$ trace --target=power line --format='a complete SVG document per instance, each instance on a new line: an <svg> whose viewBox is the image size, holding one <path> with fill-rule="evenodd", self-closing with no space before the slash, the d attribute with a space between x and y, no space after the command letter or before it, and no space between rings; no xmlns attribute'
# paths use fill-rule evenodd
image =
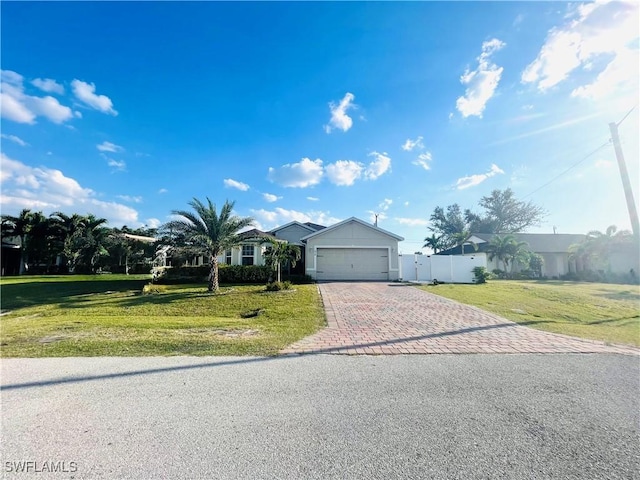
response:
<svg viewBox="0 0 640 480"><path fill-rule="evenodd" d="M637 106L637 103L635 106L630 109L627 113L620 121L616 123L616 126L619 126L631 113Z"/></svg>
<svg viewBox="0 0 640 480"><path fill-rule="evenodd" d="M559 174L554 177L550 180L528 194L522 197L523 199L528 197L539 191L547 186L571 170L576 167L599 151L610 144L611 140L609 139L604 143L588 154L580 159L579 161L573 164L568 168Z"/></svg>

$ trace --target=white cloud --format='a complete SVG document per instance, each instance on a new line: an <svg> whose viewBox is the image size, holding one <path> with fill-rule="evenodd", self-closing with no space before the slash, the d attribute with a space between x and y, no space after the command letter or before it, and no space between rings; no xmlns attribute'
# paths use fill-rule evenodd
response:
<svg viewBox="0 0 640 480"><path fill-rule="evenodd" d="M382 211L387 211L392 204L393 204L393 201L394 200L385 198L378 206L378 209Z"/></svg>
<svg viewBox="0 0 640 480"><path fill-rule="evenodd" d="M416 148L420 150L424 148L423 140L423 136L418 136L415 140L407 139L401 148L406 151L411 151L415 149Z"/></svg>
<svg viewBox="0 0 640 480"><path fill-rule="evenodd" d="M316 197L309 196L305 198L307 199L307 200L315 202L319 201L320 199Z"/></svg>
<svg viewBox="0 0 640 480"><path fill-rule="evenodd" d="M101 144L96 145L96 147L99 151L104 152L111 152L115 153L124 151L124 148L120 146L107 141L105 141Z"/></svg>
<svg viewBox="0 0 640 480"><path fill-rule="evenodd" d="M565 24L551 29L536 58L526 67L521 76L521 82L535 85L542 93L568 79L576 70L581 69L584 76L590 77L589 83L574 88L571 95L575 97L598 99L619 93L621 88L633 90L637 99L638 72L639 68L637 48L638 32L638 3L634 1L622 1L618 2L596 2L580 5L569 15ZM594 59L605 60L603 68L598 72L594 66Z"/></svg>
<svg viewBox="0 0 640 480"><path fill-rule="evenodd" d="M49 93L55 93L60 95L64 94L64 86L51 79L45 79L35 78L31 83L38 88L43 91Z"/></svg>
<svg viewBox="0 0 640 480"><path fill-rule="evenodd" d="M478 185L483 182L489 178L494 176L497 174L504 174L505 172L496 165L492 164L489 172L482 174L475 174L470 176L459 178L456 183L456 188L459 190L465 189L474 186Z"/></svg>
<svg viewBox="0 0 640 480"><path fill-rule="evenodd" d="M1 135L0 133L1 138L3 138L11 141L21 146L28 146L28 143L27 143L20 138L14 135L10 135L2 133Z"/></svg>
<svg viewBox="0 0 640 480"><path fill-rule="evenodd" d="M467 86L464 96L459 97L456 102L456 107L463 117L476 116L481 118L487 103L493 96L500 80L503 71L503 67L499 67L490 60L491 55L505 46L503 42L495 38L482 44L482 52L478 58L478 67L474 70L467 69L460 79L461 83Z"/></svg>
<svg viewBox="0 0 640 480"><path fill-rule="evenodd" d="M309 222L315 223L327 226L334 224L340 221L341 219L331 216L329 212L316 211L302 212L294 210L289 210L278 207L273 210L269 210L261 209L257 210L253 209L250 210L252 216L258 220L267 230L293 221L297 221L302 223Z"/></svg>
<svg viewBox="0 0 640 480"><path fill-rule="evenodd" d="M146 220L146 227L151 228L159 228L162 224L162 223L159 219L155 218L150 218Z"/></svg>
<svg viewBox="0 0 640 480"><path fill-rule="evenodd" d="M168 190L166 188L162 188L158 190L158 194L163 194L168 193Z"/></svg>
<svg viewBox="0 0 640 480"><path fill-rule="evenodd" d="M95 94L96 86L92 83L90 84L80 80L74 79L71 83L73 92L76 98L88 106L102 112L116 116L119 113L113 108L113 104L110 98L104 95L99 95Z"/></svg>
<svg viewBox="0 0 640 480"><path fill-rule="evenodd" d="M303 158L300 162L296 163L283 165L277 169L272 167L269 168L268 179L285 187L292 187L303 188L317 184L321 181L323 174L323 163L321 159L311 160L308 158Z"/></svg>
<svg viewBox="0 0 640 480"><path fill-rule="evenodd" d="M224 183L225 187L229 188L233 188L237 189L241 191L246 191L250 189L250 186L242 182L237 181L233 179L227 178L229 179L224 179Z"/></svg>
<svg viewBox="0 0 640 480"><path fill-rule="evenodd" d="M346 114L347 110L357 107L352 103L355 98L352 93L346 93L342 100L337 105L333 102L329 103L331 114L331 118L328 125L324 125L325 132L329 133L334 129L339 129L345 132L351 128L353 123L352 118Z"/></svg>
<svg viewBox="0 0 640 480"><path fill-rule="evenodd" d="M428 226L429 222L428 220L417 218L413 218L397 217L393 219L399 223L399 224L406 225L412 227L423 227Z"/></svg>
<svg viewBox="0 0 640 480"><path fill-rule="evenodd" d="M374 160L369 164L364 172L364 177L368 180L374 180L376 179L388 171L390 171L391 165L391 160L386 152L381 153L374 151L368 155L374 157Z"/></svg>
<svg viewBox="0 0 640 480"><path fill-rule="evenodd" d="M411 162L415 165L420 166L426 170L430 170L430 163L432 160L432 155L429 151L424 153L420 154L417 159L413 162Z"/></svg>
<svg viewBox="0 0 640 480"><path fill-rule="evenodd" d="M42 210L46 214L56 211L61 211L69 213L92 213L99 217L105 217L111 224L120 225L124 224L133 225L138 225L138 215L137 211L127 206L113 202L107 202L96 199L96 193L90 189L82 187L76 180L65 176L60 170L43 167L31 167L19 161L7 157L4 153L0 153L3 186L0 198L0 206L3 212L16 212L24 208L36 208Z"/></svg>
<svg viewBox="0 0 640 480"><path fill-rule="evenodd" d="M126 171L126 162L124 161L119 161L111 158L105 157L107 161L108 165L108 166L112 168L112 172L121 171Z"/></svg>
<svg viewBox="0 0 640 480"><path fill-rule="evenodd" d="M348 186L353 185L355 181L361 177L364 166L358 162L347 160L339 160L336 162L326 166L325 171L330 182L339 186Z"/></svg>
<svg viewBox="0 0 640 480"><path fill-rule="evenodd" d="M283 198L276 195L268 193L263 193L262 195L264 200L270 203L276 202L278 200Z"/></svg>
<svg viewBox="0 0 640 480"><path fill-rule="evenodd" d="M124 201L132 203L141 203L143 199L142 198L141 196L118 195L117 195L117 199L118 198Z"/></svg>
<svg viewBox="0 0 640 480"><path fill-rule="evenodd" d="M0 100L1 116L6 119L20 123L33 124L38 116L42 116L47 118L54 123L63 123L73 117L73 111L68 107L60 104L58 100L50 96L40 97L25 94L24 91L23 77L14 71L2 70L1 75L2 82L0 86Z"/></svg>

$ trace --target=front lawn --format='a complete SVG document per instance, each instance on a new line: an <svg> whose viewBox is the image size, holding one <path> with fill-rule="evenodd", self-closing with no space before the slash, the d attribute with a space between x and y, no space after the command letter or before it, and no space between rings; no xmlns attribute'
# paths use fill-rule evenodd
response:
<svg viewBox="0 0 640 480"><path fill-rule="evenodd" d="M142 293L149 276L100 275L96 276L21 277L6 278L0 281L3 314L0 318L0 354L4 357L186 355L274 355L286 346L316 331L326 323L316 285L295 285L288 291L266 293L264 286L222 286L219 294L209 294L203 285L158 286L148 294Z"/></svg>
<svg viewBox="0 0 640 480"><path fill-rule="evenodd" d="M640 286L552 281L515 281L497 280L478 285L441 284L436 286L428 285L419 287L429 292L489 311L516 322L530 327L557 333L621 344L640 346Z"/></svg>

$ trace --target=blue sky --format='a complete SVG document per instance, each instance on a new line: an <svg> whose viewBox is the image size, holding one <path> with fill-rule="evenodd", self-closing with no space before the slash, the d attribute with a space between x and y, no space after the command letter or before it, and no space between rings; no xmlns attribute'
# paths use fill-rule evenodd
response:
<svg viewBox="0 0 640 480"><path fill-rule="evenodd" d="M380 226L405 237L400 249L407 253L421 249L433 208L454 203L476 210L478 199L495 189L513 188L517 196L543 206L549 214L534 232L580 233L613 225L631 228L614 153L607 123L619 121L638 101L639 39L638 3L455 2L395 3L337 3L1 2L2 125L1 211L12 215L24 207L48 212L91 213L107 218L112 226L156 226L168 220L172 210L184 209L193 197L236 201L236 214L255 217L257 227L267 229L295 220L330 224L352 216L371 221L377 212ZM619 126L637 203L639 196L638 107Z"/></svg>

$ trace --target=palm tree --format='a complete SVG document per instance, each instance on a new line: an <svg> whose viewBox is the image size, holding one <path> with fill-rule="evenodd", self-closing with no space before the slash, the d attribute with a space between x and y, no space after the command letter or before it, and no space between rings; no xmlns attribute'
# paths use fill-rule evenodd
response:
<svg viewBox="0 0 640 480"><path fill-rule="evenodd" d="M32 228L34 216L30 209L23 209L17 216L3 215L1 221L1 233L2 237L17 237L20 239L21 251L19 274L24 274L27 257L27 248L28 236Z"/></svg>
<svg viewBox="0 0 640 480"><path fill-rule="evenodd" d="M504 236L497 235L491 239L486 250L489 260L493 260L495 258L503 262L504 270L506 271L510 261L511 263L511 271L513 268L513 260L514 260L521 256L527 245L527 242L518 242L515 236L508 234Z"/></svg>
<svg viewBox="0 0 640 480"><path fill-rule="evenodd" d="M431 236L424 239L425 245L424 243L423 248L426 247L431 248L436 255L443 247L442 238L444 237L433 234Z"/></svg>
<svg viewBox="0 0 640 480"><path fill-rule="evenodd" d="M173 211L172 213L183 218L166 223L164 227L176 234L183 234L186 241L205 250L209 257L210 265L210 270L208 282L208 292L215 292L219 290L218 256L227 249L240 244L239 230L252 225L253 219L249 217L239 217L231 214L235 203L226 201L218 215L215 204L207 197L207 206L195 197L189 204L195 212L180 210Z"/></svg>
<svg viewBox="0 0 640 480"><path fill-rule="evenodd" d="M75 241L83 227L83 222L84 218L78 214L74 214L69 216L61 212L54 212L51 216L58 245L57 247L63 259L65 265L70 266L72 270L78 255L76 255L77 251L74 247Z"/></svg>
<svg viewBox="0 0 640 480"><path fill-rule="evenodd" d="M281 282L281 264L289 264L293 267L295 267L297 262L301 257L301 249L296 245L290 244L287 242L281 242L273 239L269 239L270 244L265 253L267 260L267 264L273 266L276 271L277 281Z"/></svg>
<svg viewBox="0 0 640 480"><path fill-rule="evenodd" d="M612 253L623 244L632 242L633 238L632 233L627 230L618 230L615 225L610 225L604 233L596 230L588 232L585 240L579 244L570 245L569 250L570 258L576 260L581 260L584 266L588 268L607 269L609 266L609 258Z"/></svg>

